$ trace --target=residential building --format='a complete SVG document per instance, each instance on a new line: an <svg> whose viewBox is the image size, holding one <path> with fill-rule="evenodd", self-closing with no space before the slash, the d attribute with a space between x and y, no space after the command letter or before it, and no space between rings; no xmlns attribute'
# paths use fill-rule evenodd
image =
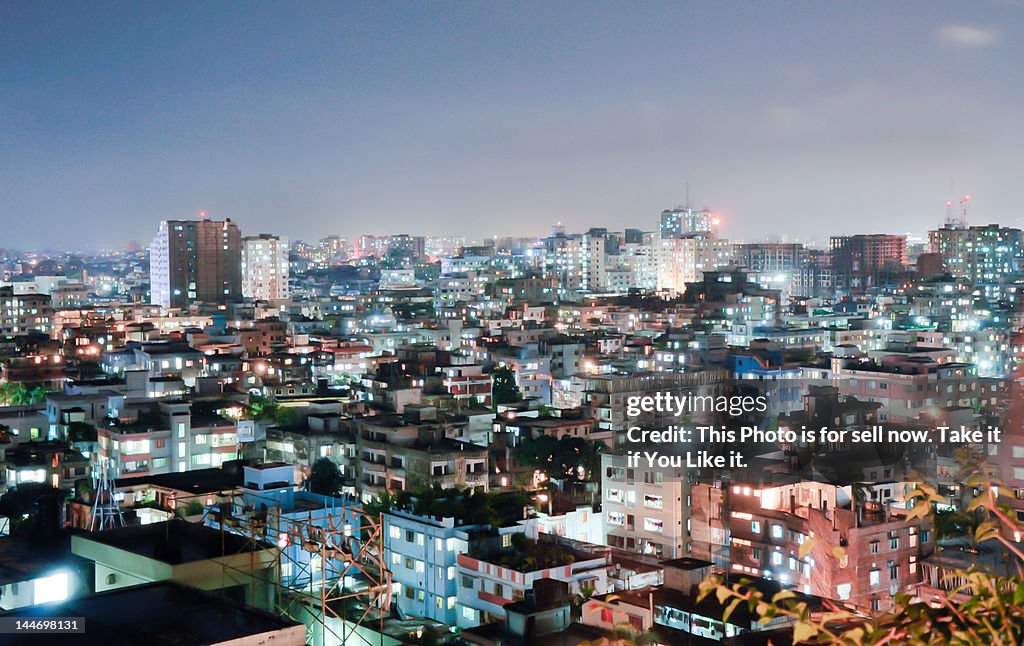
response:
<svg viewBox="0 0 1024 646"><path fill-rule="evenodd" d="M157 233L150 246L150 302L165 308L183 308L195 302L223 304L238 300L242 294L241 251L241 236L237 225L230 220L216 221L204 220L169 220L161 222Z"/></svg>

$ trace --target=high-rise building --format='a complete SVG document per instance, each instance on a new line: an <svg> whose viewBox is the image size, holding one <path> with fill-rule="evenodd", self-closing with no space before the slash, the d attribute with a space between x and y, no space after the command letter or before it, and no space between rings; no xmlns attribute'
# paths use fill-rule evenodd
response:
<svg viewBox="0 0 1024 646"><path fill-rule="evenodd" d="M346 238L338 235L333 235L321 239L319 242L320 252L323 258L323 261L329 264L336 262L347 260L349 256L348 242Z"/></svg>
<svg viewBox="0 0 1024 646"><path fill-rule="evenodd" d="M256 236L244 237L242 247L242 293L244 297L262 301L284 300L289 297L288 277L289 273L288 250L289 246L287 238L266 234Z"/></svg>
<svg viewBox="0 0 1024 646"><path fill-rule="evenodd" d="M221 304L238 300L241 295L241 235L237 225L230 220L217 221L205 220L168 220L162 222L150 246L151 303L165 307L185 307L194 302Z"/></svg>
<svg viewBox="0 0 1024 646"><path fill-rule="evenodd" d="M764 242L739 244L734 245L736 264L754 272L775 273L792 273L800 267L807 256L806 250L803 244L795 243L775 243Z"/></svg>
<svg viewBox="0 0 1024 646"><path fill-rule="evenodd" d="M719 226L718 218L708 209L694 210L688 206L668 209L661 213L660 226L660 234L663 239L678 238L695 235L717 239Z"/></svg>
<svg viewBox="0 0 1024 646"><path fill-rule="evenodd" d="M993 283L1019 272L1024 264L1024 236L1020 229L1005 227L994 224L983 226L972 226L968 227L948 226L929 232L929 244L931 252L942 255L946 271L958 278L964 278L974 283Z"/></svg>
<svg viewBox="0 0 1024 646"><path fill-rule="evenodd" d="M833 280L836 290L848 293L862 292L880 284L888 273L895 274L907 265L907 241L905 236L881 234L868 235L840 236L830 238Z"/></svg>
<svg viewBox="0 0 1024 646"><path fill-rule="evenodd" d="M379 239L373 235L366 234L358 236L355 240L353 247L353 255L355 258L378 257L383 256L384 243L385 239Z"/></svg>
<svg viewBox="0 0 1024 646"><path fill-rule="evenodd" d="M425 251L426 255L436 258L440 258L457 256L466 245L466 240L464 236L429 236L425 238Z"/></svg>
<svg viewBox="0 0 1024 646"><path fill-rule="evenodd" d="M683 293L686 289L687 284L700 280L703 272L725 267L732 263L733 247L729 241L698 236L662 238L657 241L657 289L674 293Z"/></svg>
<svg viewBox="0 0 1024 646"><path fill-rule="evenodd" d="M398 234L387 237L387 253L394 255L406 255L414 261L422 258L425 254L425 244L426 240L424 236L411 236L407 234Z"/></svg>

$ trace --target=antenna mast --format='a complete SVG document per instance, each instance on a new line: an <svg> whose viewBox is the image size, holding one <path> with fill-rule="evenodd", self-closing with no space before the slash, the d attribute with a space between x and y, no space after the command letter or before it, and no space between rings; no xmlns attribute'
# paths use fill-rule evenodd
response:
<svg viewBox="0 0 1024 646"><path fill-rule="evenodd" d="M968 218L967 216L969 203L971 199L971 195L968 194L963 197L960 202L961 209L959 225L960 228L967 228L968 224Z"/></svg>
<svg viewBox="0 0 1024 646"><path fill-rule="evenodd" d="M125 522L119 506L114 497L114 480L112 472L112 465L109 461L106 465L97 465L94 480L94 500L89 531L101 531L118 527L125 526Z"/></svg>

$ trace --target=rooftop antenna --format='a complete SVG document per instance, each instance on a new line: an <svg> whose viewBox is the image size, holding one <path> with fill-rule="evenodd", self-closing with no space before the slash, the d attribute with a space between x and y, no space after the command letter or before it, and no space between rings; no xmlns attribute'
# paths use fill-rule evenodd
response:
<svg viewBox="0 0 1024 646"><path fill-rule="evenodd" d="M956 220L953 213L953 201L955 193L954 188L954 177L950 175L948 200L946 202L946 207L945 218L943 228L950 229L956 228Z"/></svg>
<svg viewBox="0 0 1024 646"><path fill-rule="evenodd" d="M688 211L690 208L690 189L688 180L685 184L685 202L684 206Z"/></svg>
<svg viewBox="0 0 1024 646"><path fill-rule="evenodd" d="M112 471L113 465L109 461L106 465L98 465L94 478L94 499L89 531L100 531L125 526L125 522L119 506L114 497L114 479Z"/></svg>
<svg viewBox="0 0 1024 646"><path fill-rule="evenodd" d="M959 224L960 228L967 228L968 218L967 216L969 203L972 195L968 194L964 195L960 202L961 209L960 218Z"/></svg>

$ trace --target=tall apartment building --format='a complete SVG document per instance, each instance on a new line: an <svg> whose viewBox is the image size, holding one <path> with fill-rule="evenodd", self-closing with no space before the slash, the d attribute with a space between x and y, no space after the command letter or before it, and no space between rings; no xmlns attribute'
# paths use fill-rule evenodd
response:
<svg viewBox="0 0 1024 646"><path fill-rule="evenodd" d="M553 280L558 293L563 296L584 288L583 263L582 257L587 247L584 238L576 234L568 235L562 231L558 231L544 240L546 254L545 258L544 277Z"/></svg>
<svg viewBox="0 0 1024 646"><path fill-rule="evenodd" d="M605 289L612 291L625 291L631 288L650 290L657 289L658 257L657 235L640 233L639 237L628 232L637 230L627 230L627 241L619 245L618 254L608 258L605 274ZM625 285L617 284L621 280Z"/></svg>
<svg viewBox="0 0 1024 646"><path fill-rule="evenodd" d="M688 237L662 237L657 243L657 289L674 293L685 293L687 283L699 282L704 271L711 271L731 264L733 257L733 245L726 240L696 236Z"/></svg>
<svg viewBox="0 0 1024 646"><path fill-rule="evenodd" d="M791 273L798 269L807 257L807 251L804 245L799 243L748 243L734 245L735 263L754 272L775 273Z"/></svg>
<svg viewBox="0 0 1024 646"><path fill-rule="evenodd" d="M325 261L330 262L343 261L348 259L349 255L349 246L346 238L338 235L333 235L320 239L319 244L320 250L323 255ZM286 249L288 244L285 244Z"/></svg>
<svg viewBox="0 0 1024 646"><path fill-rule="evenodd" d="M714 238L718 238L718 220L709 209L695 210L687 206L664 210L661 214L660 223L660 233L662 238L678 238L693 235L699 235Z"/></svg>
<svg viewBox="0 0 1024 646"><path fill-rule="evenodd" d="M881 283L884 279L886 273L901 270L907 263L907 242L905 236L882 234L870 234L868 235L838 236L830 238L830 246L834 283L836 290L848 293L857 293L865 291Z"/></svg>
<svg viewBox="0 0 1024 646"><path fill-rule="evenodd" d="M26 334L30 332L39 332L50 335L53 329L53 309L50 295L32 292L26 293L16 293L13 287L0 287L0 336L10 336Z"/></svg>
<svg viewBox="0 0 1024 646"><path fill-rule="evenodd" d="M438 258L458 256L466 245L466 238L463 236L427 236L425 240L424 250L427 256Z"/></svg>
<svg viewBox="0 0 1024 646"><path fill-rule="evenodd" d="M384 238L378 238L373 235L365 234L357 237L354 242L353 247L353 258L378 257L383 256L386 249L386 243L388 241Z"/></svg>
<svg viewBox="0 0 1024 646"><path fill-rule="evenodd" d="M792 295L799 297L819 298L830 297L835 294L835 285L833 277L831 254L825 251L813 249L808 249L802 261L794 270L792 276Z"/></svg>
<svg viewBox="0 0 1024 646"><path fill-rule="evenodd" d="M684 467L670 468L651 467L643 460L635 467L629 467L626 455L602 454L602 486L605 536L605 543L613 547L666 559L680 558L689 554L689 507L690 485Z"/></svg>
<svg viewBox="0 0 1024 646"><path fill-rule="evenodd" d="M236 224L229 219L224 221L202 220L195 221L179 220L162 221L150 247L150 263L151 303L165 307L185 307L196 302L223 304L238 300L242 291L241 262L241 234Z"/></svg>
<svg viewBox="0 0 1024 646"><path fill-rule="evenodd" d="M426 238L423 236L411 236L407 234L396 234L388 237L386 242L387 246L387 253L392 254L400 254L405 255L415 260L423 258L425 254L425 248Z"/></svg>
<svg viewBox="0 0 1024 646"><path fill-rule="evenodd" d="M257 236L245 237L242 242L242 293L244 297L262 301L285 300L289 297L289 287L288 283L289 271L288 252L289 246L287 237L280 237L269 234L261 234Z"/></svg>
<svg viewBox="0 0 1024 646"><path fill-rule="evenodd" d="M1005 227L993 224L982 226L961 227L949 226L928 232L930 252L942 255L946 271L958 278L964 278L973 283L987 283L996 282L1021 271L1024 266L1024 235L1020 229Z"/></svg>

